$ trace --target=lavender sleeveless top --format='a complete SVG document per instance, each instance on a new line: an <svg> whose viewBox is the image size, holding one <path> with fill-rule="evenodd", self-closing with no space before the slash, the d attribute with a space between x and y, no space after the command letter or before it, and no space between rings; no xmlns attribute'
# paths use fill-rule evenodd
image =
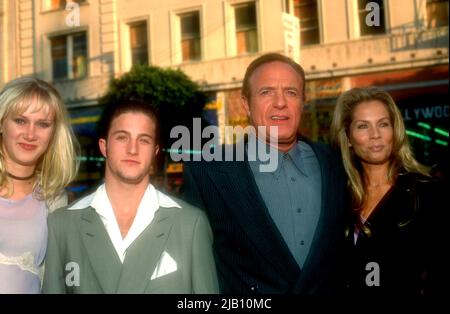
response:
<svg viewBox="0 0 450 314"><path fill-rule="evenodd" d="M19 200L9 200L0 197L0 293L40 293L40 287L39 267L43 262L45 255L47 240L47 209L44 201L40 201L36 199L31 194Z"/></svg>

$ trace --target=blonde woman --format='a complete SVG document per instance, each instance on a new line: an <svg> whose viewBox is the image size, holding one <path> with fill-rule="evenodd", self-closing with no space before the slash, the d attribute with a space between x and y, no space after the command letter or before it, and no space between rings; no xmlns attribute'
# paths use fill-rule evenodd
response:
<svg viewBox="0 0 450 314"><path fill-rule="evenodd" d="M9 82L0 93L0 266L0 293L40 293L40 273L45 255L47 242L47 215L49 209L63 206L67 201L63 189L75 178L78 167L76 160L77 143L69 123L67 111L59 94L50 84L36 78L24 77Z"/></svg>
<svg viewBox="0 0 450 314"><path fill-rule="evenodd" d="M344 93L338 100L335 110L331 129L332 141L340 148L343 161L347 174L353 209L347 235L348 253L348 272L347 285L356 293L391 294L430 294L442 292L439 281L446 267L439 267L442 258L438 256L443 249L444 229L440 227L445 211L443 200L443 186L429 175L428 169L416 161L408 143L403 120L400 112L391 96L386 92L377 88L355 88Z"/></svg>

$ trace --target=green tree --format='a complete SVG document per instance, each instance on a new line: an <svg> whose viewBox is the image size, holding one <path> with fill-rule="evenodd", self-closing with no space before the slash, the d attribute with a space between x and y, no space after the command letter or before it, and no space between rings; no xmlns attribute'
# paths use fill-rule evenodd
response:
<svg viewBox="0 0 450 314"><path fill-rule="evenodd" d="M183 71L166 68L162 68L154 66L136 65L127 73L122 76L111 81L107 92L98 102L106 108L109 104L126 99L141 99L157 107L160 115L161 135L161 148L169 148L176 139L170 139L170 130L177 125L183 125L192 130L192 119L195 117L201 117L204 106L207 100L206 94L200 90L198 84L194 83ZM206 125L205 121L202 121L202 125Z"/></svg>

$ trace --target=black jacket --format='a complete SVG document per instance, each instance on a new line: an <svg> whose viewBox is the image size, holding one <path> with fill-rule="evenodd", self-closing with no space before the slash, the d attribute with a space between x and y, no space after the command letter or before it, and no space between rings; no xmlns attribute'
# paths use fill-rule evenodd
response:
<svg viewBox="0 0 450 314"><path fill-rule="evenodd" d="M343 271L338 267L340 249L343 248L345 227L344 210L345 210L344 199L346 191L344 173L340 160L340 156L325 145L309 143L315 152L320 164L322 175L322 211L314 239L303 269L299 267L273 221L259 191L247 161L222 162L185 162L185 196L187 201L206 210L213 230L215 256L221 290L224 293L290 293L313 294L335 294L339 286L338 275Z"/></svg>
<svg viewBox="0 0 450 314"><path fill-rule="evenodd" d="M444 247L448 247L448 231L447 215L448 205L444 204L445 195L449 190L445 191L442 183L418 174L410 173L400 174L395 183L383 198L368 218L366 225L370 233L359 233L356 245L354 243L354 221L358 218L354 216L349 225L349 230L347 238L347 285L350 293L365 294L394 295L425 295L441 293L446 290L444 278L448 272L448 263L444 261Z"/></svg>

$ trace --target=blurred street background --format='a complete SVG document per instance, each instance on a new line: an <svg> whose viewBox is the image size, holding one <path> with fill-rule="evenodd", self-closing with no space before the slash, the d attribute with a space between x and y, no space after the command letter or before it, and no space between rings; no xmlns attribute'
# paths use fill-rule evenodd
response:
<svg viewBox="0 0 450 314"><path fill-rule="evenodd" d="M183 185L182 164L172 161L169 156L170 140L167 132L172 125L192 123L192 117L201 117L204 123L219 126L221 143L230 143L237 139L225 137L224 126L247 126L247 117L240 103L240 90L246 66L262 53L277 52L290 56L302 65L306 72L306 105L300 132L311 139L328 143L329 127L336 100L340 93L353 87L378 86L390 92L400 108L406 123L408 136L418 160L433 168L434 173L448 179L449 107L448 45L449 1L441 0L130 0L0 0L0 90L8 81L21 76L35 76L53 83L60 92L69 110L73 127L82 146L81 167L78 178L70 187L72 198L78 197L98 184L103 174L104 161L97 148L96 124L103 108L115 99L131 95L148 99L163 110L164 150L152 175L153 184L171 194L178 194Z"/></svg>

